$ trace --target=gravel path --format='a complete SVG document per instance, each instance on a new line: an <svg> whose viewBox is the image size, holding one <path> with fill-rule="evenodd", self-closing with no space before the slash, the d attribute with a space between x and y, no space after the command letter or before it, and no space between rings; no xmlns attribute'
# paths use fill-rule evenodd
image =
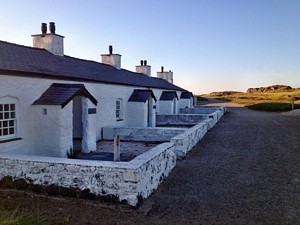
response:
<svg viewBox="0 0 300 225"><path fill-rule="evenodd" d="M201 140L184 161L180 161L170 175L143 207L152 218L152 222L157 219L153 224L160 224L158 218L163 219L170 224L300 224L300 117L291 117L276 113L256 112L243 107L229 107L228 112L214 128ZM236 106L231 104L226 106Z"/></svg>
<svg viewBox="0 0 300 225"><path fill-rule="evenodd" d="M139 209L133 209L127 206L110 203L102 203L98 201L67 198L55 198L43 197L39 195L14 193L10 190L0 190L1 203L14 209L17 205L21 210L37 211L44 216L53 224L67 224L62 222L66 217L73 224L158 224L199 224L236 224L240 225L247 224L300 224L300 116L289 116L277 113L256 112L243 107L217 102L229 106L228 112L214 128L209 132L205 136L188 155L185 160L178 161L177 165L171 173L155 192L144 203Z"/></svg>

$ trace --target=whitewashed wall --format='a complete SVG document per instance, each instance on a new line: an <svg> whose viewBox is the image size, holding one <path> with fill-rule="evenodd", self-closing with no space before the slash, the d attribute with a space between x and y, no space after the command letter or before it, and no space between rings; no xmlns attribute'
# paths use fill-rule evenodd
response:
<svg viewBox="0 0 300 225"><path fill-rule="evenodd" d="M126 125L132 127L147 127L147 101L146 103L142 102L128 102L127 105L127 114L131 116L128 116L127 123Z"/></svg>
<svg viewBox="0 0 300 225"><path fill-rule="evenodd" d="M179 99L179 109L182 108L192 108L193 106L193 98L188 98L190 99Z"/></svg>
<svg viewBox="0 0 300 225"><path fill-rule="evenodd" d="M32 154L33 149L35 149L34 142L35 129L34 124L35 117L34 116L32 104L53 82L49 80L42 79L26 78L14 76L8 76L0 75L0 97L10 96L16 98L19 103L19 114L17 124L18 122L18 134L17 136L23 138L20 140L4 143L0 143L0 152L12 153L23 154Z"/></svg>
<svg viewBox="0 0 300 225"><path fill-rule="evenodd" d="M42 143L48 140L41 137L36 136L36 126L40 126L43 124L42 115L37 111L39 106L33 106L32 103L36 100L49 88L52 83L83 83L88 91L97 99L99 105L95 106L89 102L88 107L96 108L97 114L89 115L87 122L89 129L86 134L90 138L85 142L89 149L94 150L96 141L102 139L102 127L110 126L123 127L133 124L136 126L145 127L147 119L147 107L145 104L143 108L134 111L133 108L128 107L128 100L134 89L140 89L143 87L136 87L116 85L107 84L91 83L55 80L1 75L0 78L0 98L9 96L17 99L19 103L19 110L20 114L18 120L19 128L18 133L22 140L5 143L0 143L0 152L27 154L43 154L46 152L41 152ZM123 100L123 120L117 121L115 115L116 101L119 97ZM62 112L61 119L67 121L72 117L72 111L70 112L72 102L62 110L57 110L57 112ZM153 89L156 98L159 99L162 89ZM70 141L67 141L63 147L69 149ZM39 119L39 123L35 123L36 115ZM51 107L45 106L40 108L47 108L51 111ZM153 117L155 117L156 110L153 110ZM159 109L158 102L154 103ZM51 119L59 119L54 117ZM68 133L67 135L72 135Z"/></svg>
<svg viewBox="0 0 300 225"><path fill-rule="evenodd" d="M0 154L0 181L5 177L10 177L14 180L23 179L28 183L32 185L40 185L47 186L54 185L59 187L72 188L80 191L89 190L89 192L98 196L103 196L112 195L116 197L121 201L126 200L128 204L135 206L138 204L139 198L147 198L158 186L176 165L176 157L174 144L168 143L163 143L130 161L131 162L112 162L85 160L78 160L47 157L29 156L6 154Z"/></svg>
<svg viewBox="0 0 300 225"><path fill-rule="evenodd" d="M174 105L173 101L159 100L158 103L159 107L158 114L174 114L173 109Z"/></svg>
<svg viewBox="0 0 300 225"><path fill-rule="evenodd" d="M32 124L33 130L31 131L32 135L32 139L28 140L34 142L33 147L29 150L30 154L34 154L38 153L38 155L60 157L67 157L67 153L73 145L73 129L72 106L72 102L71 102L63 108L60 106L51 106L49 105L45 106L35 105L31 106L32 108ZM42 111L45 109L47 110L47 115Z"/></svg>

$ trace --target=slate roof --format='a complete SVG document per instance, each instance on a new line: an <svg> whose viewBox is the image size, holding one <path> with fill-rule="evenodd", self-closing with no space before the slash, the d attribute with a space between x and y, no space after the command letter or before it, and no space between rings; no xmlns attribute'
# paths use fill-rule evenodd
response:
<svg viewBox="0 0 300 225"><path fill-rule="evenodd" d="M146 102L150 96L156 101L156 99L152 91L152 90L135 89L130 97L128 101L131 102Z"/></svg>
<svg viewBox="0 0 300 225"><path fill-rule="evenodd" d="M164 100L171 101L175 98L179 99L178 98L176 91L163 91L160 97L160 100Z"/></svg>
<svg viewBox="0 0 300 225"><path fill-rule="evenodd" d="M192 92L184 91L186 92L182 92L180 98L181 99L188 99L193 97L193 93Z"/></svg>
<svg viewBox="0 0 300 225"><path fill-rule="evenodd" d="M76 96L81 95L79 96L84 96L88 98L96 105L97 105L97 101L87 90L83 84L69 84L57 83L53 83L33 104L34 105L60 105L63 107L62 108L66 105Z"/></svg>
<svg viewBox="0 0 300 225"><path fill-rule="evenodd" d="M34 48L10 43L2 41L0 41L0 74L4 74L22 76L66 80L85 82L93 82L126 85L150 88L158 88L170 90L187 91L160 78L150 77L144 74L132 72L124 69L118 70L112 66L93 61L84 60L68 56L56 56L44 49Z"/></svg>

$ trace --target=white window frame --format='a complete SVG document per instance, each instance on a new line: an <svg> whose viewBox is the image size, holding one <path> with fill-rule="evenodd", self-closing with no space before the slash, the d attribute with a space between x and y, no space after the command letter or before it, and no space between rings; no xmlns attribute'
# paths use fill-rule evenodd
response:
<svg viewBox="0 0 300 225"><path fill-rule="evenodd" d="M18 124L19 120L18 115L19 108L18 106L18 102L15 98L9 97L0 97L0 141L6 140L13 139L18 137Z"/></svg>
<svg viewBox="0 0 300 225"><path fill-rule="evenodd" d="M123 120L123 100L122 98L118 98L117 100L116 98L116 105L115 112L116 120Z"/></svg>

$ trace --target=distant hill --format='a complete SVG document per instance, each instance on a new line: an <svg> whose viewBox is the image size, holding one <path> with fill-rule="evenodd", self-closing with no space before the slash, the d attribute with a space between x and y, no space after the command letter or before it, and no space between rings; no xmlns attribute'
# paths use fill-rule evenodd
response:
<svg viewBox="0 0 300 225"><path fill-rule="evenodd" d="M220 92L213 92L208 95L215 96L225 96L237 94L243 93L244 92L234 91L224 91Z"/></svg>
<svg viewBox="0 0 300 225"><path fill-rule="evenodd" d="M249 93L266 92L272 92L277 91L279 92L284 91L288 91L293 90L293 88L289 86L285 85L273 85L271 86L255 88L248 88L247 92L245 93Z"/></svg>

